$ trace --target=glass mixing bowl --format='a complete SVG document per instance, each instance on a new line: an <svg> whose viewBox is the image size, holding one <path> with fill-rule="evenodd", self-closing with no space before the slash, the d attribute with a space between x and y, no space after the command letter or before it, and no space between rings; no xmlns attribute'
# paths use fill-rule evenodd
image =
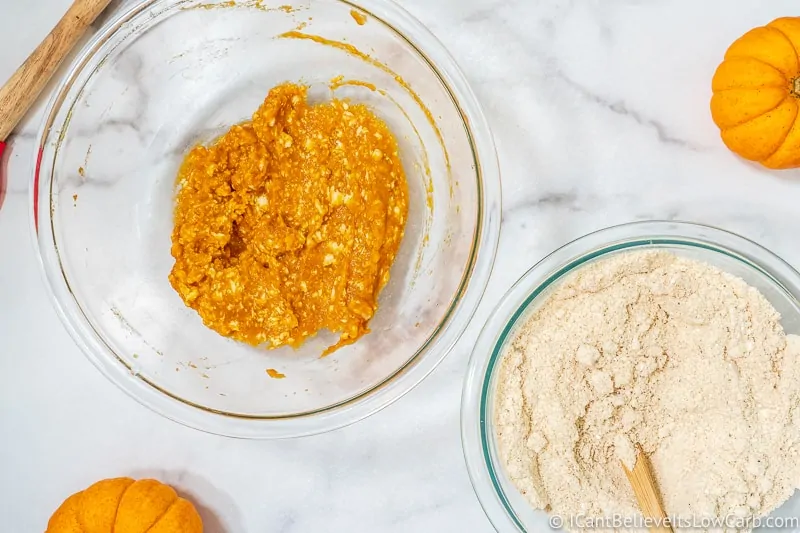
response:
<svg viewBox="0 0 800 533"><path fill-rule="evenodd" d="M463 390L461 420L463 449L472 484L484 510L497 531L503 533L519 532L530 533L561 529L566 519L533 510L506 475L498 452L493 423L493 410L499 365L507 344L513 339L519 327L547 298L564 277L592 262L617 254L635 250L664 250L710 264L739 277L760 291L782 315L781 323L787 333L800 334L800 274L788 264L766 249L740 236L715 228L688 223L651 221L634 223L605 229L580 238L554 252L532 268L509 290L492 313L481 333L472 353ZM772 515L784 519L800 516L800 495L796 494Z"/></svg>
<svg viewBox="0 0 800 533"><path fill-rule="evenodd" d="M142 2L112 19L78 56L50 102L39 137L41 153L33 180L33 222L45 275L64 323L92 362L125 392L166 417L205 431L239 437L272 438L317 433L352 423L388 405L420 382L447 354L467 325L484 291L494 260L500 225L500 188L497 158L488 125L462 74L439 42L417 21L391 1L285 0L277 9L258 2L151 0ZM203 326L196 312L186 307L168 282L176 173L184 155L194 145L211 141L233 125L249 118L273 86L286 81L307 83L312 102L344 97L369 105L395 132L409 183L410 209L405 238L367 336L325 358L319 357L332 338L322 334L299 349L260 350L222 337ZM275 380L266 372L273 369L287 377Z"/></svg>

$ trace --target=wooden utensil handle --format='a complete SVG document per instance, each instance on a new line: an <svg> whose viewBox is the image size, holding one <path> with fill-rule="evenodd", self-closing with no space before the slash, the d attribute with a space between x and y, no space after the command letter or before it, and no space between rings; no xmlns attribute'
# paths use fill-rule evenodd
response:
<svg viewBox="0 0 800 533"><path fill-rule="evenodd" d="M670 524L665 523L667 515L662 505L660 496L657 489L657 484L648 457L639 449L633 471L629 470L623 462L622 467L630 483L643 516L652 520L659 520L659 523L648 528L651 533L673 533L673 529Z"/></svg>
<svg viewBox="0 0 800 533"><path fill-rule="evenodd" d="M9 135L39 95L65 57L85 32L88 27L108 5L111 0L75 0L67 12L50 33L0 90L0 141L4 141Z"/></svg>

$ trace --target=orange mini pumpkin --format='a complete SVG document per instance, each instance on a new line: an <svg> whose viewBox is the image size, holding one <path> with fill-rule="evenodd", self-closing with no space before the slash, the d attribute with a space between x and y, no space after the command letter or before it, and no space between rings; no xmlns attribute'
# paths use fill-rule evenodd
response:
<svg viewBox="0 0 800 533"><path fill-rule="evenodd" d="M174 489L158 481L150 479L135 481L129 478L117 478L103 480L67 498L51 518L45 533L202 533L203 528L201 519L192 503L178 496Z"/></svg>
<svg viewBox="0 0 800 533"><path fill-rule="evenodd" d="M713 78L711 108L713 120L721 130L722 139L729 149L746 159L758 162L769 168L782 169L800 166L800 64L800 17L778 18L766 26L753 29L734 42L727 51Z"/></svg>

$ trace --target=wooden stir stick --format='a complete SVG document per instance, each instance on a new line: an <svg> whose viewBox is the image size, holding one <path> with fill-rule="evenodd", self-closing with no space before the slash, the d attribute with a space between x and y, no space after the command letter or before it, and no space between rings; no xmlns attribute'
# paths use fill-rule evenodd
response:
<svg viewBox="0 0 800 533"><path fill-rule="evenodd" d="M33 104L64 59L83 35L88 27L108 5L111 0L74 0L73 4L51 32L0 90L0 157L5 149L5 142L19 122Z"/></svg>
<svg viewBox="0 0 800 533"><path fill-rule="evenodd" d="M637 455L636 462L632 471L622 462L622 466L631 485L643 515L645 518L656 519L660 519L660 525L649 528L650 533L673 533L672 527L666 523L667 515L663 509L655 480L651 470L649 460L643 451L639 450Z"/></svg>

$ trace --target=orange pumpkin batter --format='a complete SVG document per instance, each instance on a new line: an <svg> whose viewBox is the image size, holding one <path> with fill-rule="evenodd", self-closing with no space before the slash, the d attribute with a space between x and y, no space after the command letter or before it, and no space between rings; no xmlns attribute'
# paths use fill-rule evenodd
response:
<svg viewBox="0 0 800 533"><path fill-rule="evenodd" d="M253 345L296 346L323 329L340 334L339 342L327 350L326 354L368 333L368 323L376 311L378 295L389 279L389 272L402 239L408 211L407 185L395 139L385 123L364 106L340 100L309 105L305 86L286 84L273 88L251 122L235 126L212 145L195 147L185 158L180 173L171 252L176 262L168 279L187 305L197 311L206 325L221 334Z"/></svg>

